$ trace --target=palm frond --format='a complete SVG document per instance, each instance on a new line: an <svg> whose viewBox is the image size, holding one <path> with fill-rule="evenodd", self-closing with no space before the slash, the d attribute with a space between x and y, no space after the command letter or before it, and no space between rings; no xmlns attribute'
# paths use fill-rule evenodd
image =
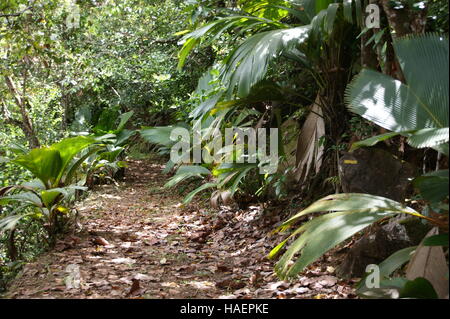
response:
<svg viewBox="0 0 450 319"><path fill-rule="evenodd" d="M281 23L260 17L240 15L221 18L206 25L183 36L180 42L183 46L179 53L179 61L178 68L181 69L184 65L187 57L192 50L200 43L201 39L207 36L211 36L208 42L210 43L217 39L225 32L235 28L244 29L248 30L248 28L257 27L259 28L267 26L272 26L277 28L286 27Z"/></svg>
<svg viewBox="0 0 450 319"><path fill-rule="evenodd" d="M296 166L295 177L298 182L302 182L309 174L310 170L314 167L316 172L320 169L322 162L322 156L324 151L324 147L319 145L319 141L325 134L325 123L322 114L321 108L316 101L302 128L301 129L298 138L296 154Z"/></svg>
<svg viewBox="0 0 450 319"><path fill-rule="evenodd" d="M432 147L441 152L448 154L449 128L449 101L448 40L438 35L430 34L422 36L407 37L396 40L394 45L407 82L403 83L386 75L370 70L363 70L348 86L346 92L346 101L350 110L386 129L409 137L408 142L414 147ZM361 145L375 143L388 137L391 133L386 135L372 138L361 143Z"/></svg>
<svg viewBox="0 0 450 319"><path fill-rule="evenodd" d="M231 95L236 90L238 96L243 97L247 96L254 85L262 80L265 76L271 63L282 54L294 48L298 45L306 40L308 36L309 26L303 26L294 28L268 31L262 32L250 37L239 46L232 53L226 60L226 66L222 76L223 82L228 84L228 94Z"/></svg>
<svg viewBox="0 0 450 319"><path fill-rule="evenodd" d="M394 41L394 48L404 74L407 84L411 91L410 94L417 96L421 103L422 108L426 111L436 124L435 128L449 127L449 45L448 38L435 34L426 34L405 37Z"/></svg>
<svg viewBox="0 0 450 319"><path fill-rule="evenodd" d="M416 211L397 202L383 197L366 194L348 193L350 194L338 194L328 196L314 203L285 222L280 228L285 229L295 223L299 218L308 214L329 211L333 212L315 218L304 224L293 232L288 238L273 249L268 257L273 258L287 242L289 238L294 238L298 235L301 235L290 246L277 263L275 269L278 275L282 278L292 277L297 274L310 264L329 250L361 230L380 219L400 213L405 213L416 217L427 218ZM293 260L298 253L301 255L292 263Z"/></svg>
<svg viewBox="0 0 450 319"><path fill-rule="evenodd" d="M350 110L377 124L389 130L397 132L430 128L444 128L449 126L448 119L448 41L437 35L430 35L416 38L404 38L396 41L395 46L405 74L407 85L390 77L371 70L363 70L352 82L348 87L346 93L346 99ZM411 53L415 50L416 44L419 49L419 53Z"/></svg>

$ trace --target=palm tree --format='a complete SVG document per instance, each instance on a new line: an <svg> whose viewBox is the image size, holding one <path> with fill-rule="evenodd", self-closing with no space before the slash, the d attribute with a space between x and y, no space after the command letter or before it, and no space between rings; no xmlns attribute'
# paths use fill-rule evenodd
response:
<svg viewBox="0 0 450 319"><path fill-rule="evenodd" d="M357 46L356 36L362 20L363 1L317 1L313 0L299 1L252 1L243 1L244 4L236 14L221 17L192 32L185 35L182 40L183 46L179 55L180 60L179 67L182 67L190 51L199 44L209 44L215 41L225 32L231 33L233 41L244 40L236 46L224 60L220 76L221 82L226 88L226 99L243 99L249 96L253 88L267 78L270 67L281 57L291 60L294 66L313 77L318 88L316 97L309 109L310 113L298 138L296 161L296 179L303 182L307 180L310 172L319 172L322 162L327 162L329 171L323 171L321 177L337 176L337 165L336 158L331 152L324 152L324 145L319 146L318 142L328 136L327 146L340 144L341 135L345 132L348 115L343 103L345 86L350 76L355 57L354 50ZM285 19L289 15L291 19Z"/></svg>

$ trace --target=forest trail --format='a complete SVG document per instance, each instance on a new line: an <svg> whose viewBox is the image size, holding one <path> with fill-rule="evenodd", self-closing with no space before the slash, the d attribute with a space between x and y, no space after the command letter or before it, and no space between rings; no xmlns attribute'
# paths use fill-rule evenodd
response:
<svg viewBox="0 0 450 319"><path fill-rule="evenodd" d="M261 207L251 206L242 212L223 209L218 213L194 203L184 208L181 204L183 197L176 189L169 191L162 188L168 177L160 173L164 166L148 160L134 160L129 162L125 180L118 185L98 186L87 199L77 205L80 215L80 230L57 242L55 249L40 256L35 262L27 264L11 285L6 298L333 298L353 298L354 294L348 283L335 278L332 257L328 256L310 267L306 273L291 283L279 281L273 273L273 262L264 258L281 238L268 235L280 216L263 213Z"/></svg>

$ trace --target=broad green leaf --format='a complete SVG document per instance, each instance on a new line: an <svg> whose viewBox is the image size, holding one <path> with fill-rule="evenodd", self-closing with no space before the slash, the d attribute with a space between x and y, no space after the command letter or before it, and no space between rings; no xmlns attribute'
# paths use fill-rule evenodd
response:
<svg viewBox="0 0 450 319"><path fill-rule="evenodd" d="M211 175L211 171L204 167L199 165L182 165L184 166L180 166L177 171L176 174L190 174L207 175Z"/></svg>
<svg viewBox="0 0 450 319"><path fill-rule="evenodd" d="M120 121L118 126L115 131L118 132L122 131L126 124L134 114L134 111L132 111L124 113L119 116Z"/></svg>
<svg viewBox="0 0 450 319"><path fill-rule="evenodd" d="M170 138L170 136L173 130L179 127L185 127L180 125L181 126L173 126L157 127L145 128L140 130L140 133L143 139L153 144L162 145L168 147L174 146L173 145L177 142Z"/></svg>
<svg viewBox="0 0 450 319"><path fill-rule="evenodd" d="M121 131L121 132L117 134L117 138L115 142L115 145L120 146L122 146L126 144L130 138L134 136L136 133L136 131L134 130L125 130L127 129Z"/></svg>
<svg viewBox="0 0 450 319"><path fill-rule="evenodd" d="M423 245L426 246L441 246L448 247L449 245L449 238L448 233L444 233L446 234L441 234L432 236L424 239Z"/></svg>
<svg viewBox="0 0 450 319"><path fill-rule="evenodd" d="M303 26L294 28L260 32L248 38L229 55L226 59L226 67L224 71L221 75L222 80L227 84L229 97L236 90L237 96L241 97L245 97L249 95L252 87L262 80L263 80L271 63L282 54L291 50L308 38L309 26Z"/></svg>
<svg viewBox="0 0 450 319"><path fill-rule="evenodd" d="M22 206L13 211L11 215L4 217L0 219L0 234L5 231L11 230L15 228L18 222L23 218L31 215L34 213L21 214L17 214L15 213L26 208L26 206Z"/></svg>
<svg viewBox="0 0 450 319"><path fill-rule="evenodd" d="M448 39L435 34L402 38L396 40L394 45L404 73L406 78L406 84L380 73L369 70L363 70L348 86L346 92L346 101L350 110L386 129L399 133L412 133L408 142L417 147L433 147L448 154L448 113L449 103L448 92L449 88L448 75Z"/></svg>
<svg viewBox="0 0 450 319"><path fill-rule="evenodd" d="M54 183L55 183L63 167L63 161L59 151L55 149L51 148L41 148L37 149L32 149L29 153L22 155L18 156L13 162L17 163L28 170L34 175L38 178L48 187Z"/></svg>
<svg viewBox="0 0 450 319"><path fill-rule="evenodd" d="M191 192L184 198L183 203L186 204L192 201L193 198L199 193L206 189L210 188L217 187L217 183L205 183Z"/></svg>
<svg viewBox="0 0 450 319"><path fill-rule="evenodd" d="M41 196L43 204L48 208L49 208L54 205L54 200L55 202L56 198L62 194L62 191L58 189L51 189L49 190L41 191Z"/></svg>
<svg viewBox="0 0 450 319"><path fill-rule="evenodd" d="M181 182L193 177L201 177L201 175L197 174L185 173L187 174L178 174L169 179L165 185L163 186L166 188L170 188L176 185Z"/></svg>
<svg viewBox="0 0 450 319"><path fill-rule="evenodd" d="M407 281L403 288L400 292L400 298L409 298L430 299L438 299L438 296L431 283L427 279L419 277L411 281Z"/></svg>
<svg viewBox="0 0 450 319"><path fill-rule="evenodd" d="M408 143L412 146L416 148L433 147L439 146L449 141L449 128L436 129L432 128L430 129L423 129L415 131L390 132L375 136L369 138L352 144L350 151L356 150L361 147L366 147L373 146L378 143L399 135L403 135L408 137Z"/></svg>
<svg viewBox="0 0 450 319"><path fill-rule="evenodd" d="M183 67L185 63L187 57L190 52L199 42L199 40L195 38L191 38L187 40L186 40L178 56L179 57L178 70L181 70Z"/></svg>
<svg viewBox="0 0 450 319"><path fill-rule="evenodd" d="M410 90L410 94L417 96L421 103L421 107L429 114L426 118L432 118L436 124L435 128L440 128L449 127L449 45L448 38L435 34L425 34L419 35L409 36L397 39L393 43L396 54L399 61L408 86ZM405 104L405 116L415 116L415 114L408 114L410 106ZM426 128L427 126L417 128Z"/></svg>
<svg viewBox="0 0 450 319"><path fill-rule="evenodd" d="M336 18L337 12L339 8L339 4L337 3L333 3L328 6L327 11L326 19L325 24L325 28L328 34L331 34L333 31Z"/></svg>
<svg viewBox="0 0 450 319"><path fill-rule="evenodd" d="M63 181L66 185L72 182L76 175L80 166L92 155L100 151L103 147L101 146L93 146L91 149L85 150L85 154L80 157L80 158L76 159L69 164L64 175L64 179Z"/></svg>
<svg viewBox="0 0 450 319"><path fill-rule="evenodd" d="M439 117L437 112L428 105L423 102L407 85L386 75L370 70L365 69L347 86L346 97L348 106L351 111L380 126L391 131L398 132L424 129L425 128L441 128L448 127L447 121Z"/></svg>
<svg viewBox="0 0 450 319"><path fill-rule="evenodd" d="M46 186L43 184L41 180L37 179L31 181L29 181L22 184L23 187L27 188L31 188L37 190L45 190Z"/></svg>
<svg viewBox="0 0 450 319"><path fill-rule="evenodd" d="M212 38L209 42L219 38L223 33L230 29L237 27L243 29L247 27L257 26L261 27L267 25L272 25L280 27L282 24L268 19L252 16L245 16L237 15L218 19L204 26L185 35L180 42L184 44L178 55L179 59L178 67L179 71L184 65L187 57L194 47L199 44L201 39L209 34Z"/></svg>
<svg viewBox="0 0 450 319"><path fill-rule="evenodd" d="M282 224L285 226L294 222L299 218L305 215L312 213L332 211L383 211L395 213L407 213L419 217L423 217L422 215L413 209L393 200L384 197L367 194L353 193L345 193L343 194L337 194L331 195L317 201L299 213L295 215Z"/></svg>
<svg viewBox="0 0 450 319"><path fill-rule="evenodd" d="M33 192L23 192L21 193L15 194L7 196L0 197L0 205L4 205L10 203L10 202L27 203L33 205L37 207L42 207L43 205L41 199Z"/></svg>
<svg viewBox="0 0 450 319"><path fill-rule="evenodd" d="M390 133L387 133L371 137L364 140L353 143L350 149L350 152L362 147L368 147L373 146L382 141L384 141L396 136L397 136L401 133L392 132L388 132Z"/></svg>
<svg viewBox="0 0 450 319"><path fill-rule="evenodd" d="M412 146L416 148L434 147L449 142L449 128L447 127L445 128L440 128L422 129L414 132L408 139L408 143Z"/></svg>
<svg viewBox="0 0 450 319"><path fill-rule="evenodd" d="M92 137L78 136L77 137L67 138L50 146L51 149L59 151L62 162L62 166L57 179L59 181L62 177L70 163L77 154L87 147L96 142L96 139Z"/></svg>
<svg viewBox="0 0 450 319"><path fill-rule="evenodd" d="M348 194L337 194L326 197L314 203L285 222L280 228L283 229L295 222L299 218L307 214L321 212L334 211L331 213L316 217L298 228L291 237L301 235L290 246L276 265L276 272L282 278L290 277L295 275L330 249L356 233L379 219L401 213L404 213L423 218L427 218L413 209L405 206L395 201L383 197L366 194L350 193ZM271 252L270 256L275 255L281 248L285 242L279 245ZM291 260L300 252L299 258L291 265Z"/></svg>
<svg viewBox="0 0 450 319"><path fill-rule="evenodd" d="M285 278L292 277L299 273L307 266L316 260L326 252L371 224L385 217L394 215L392 213L377 211L338 211L340 212L331 213L317 217L308 222L299 228L301 231L300 237L294 241L276 264L275 270L280 278ZM292 265L291 262L296 254L301 254Z"/></svg>
<svg viewBox="0 0 450 319"><path fill-rule="evenodd" d="M124 148L122 147L107 147L108 151L102 152L98 154L98 159L110 161L108 162L114 162L118 157L124 150Z"/></svg>
<svg viewBox="0 0 450 319"><path fill-rule="evenodd" d="M411 259L412 255L417 247L416 245L412 247L408 247L400 250L394 253L378 265L380 270L380 277L389 277L392 273L403 265Z"/></svg>
<svg viewBox="0 0 450 319"><path fill-rule="evenodd" d="M448 170L441 170L433 173L418 177L413 181L413 185L420 190L422 197L432 203L438 203L442 201L449 196L449 191L448 187L449 183L449 179Z"/></svg>
<svg viewBox="0 0 450 319"><path fill-rule="evenodd" d="M168 188L172 187L181 182L193 177L203 178L202 175L211 175L211 172L207 169L206 168L199 165L184 165L179 167L176 173L164 186L164 187Z"/></svg>

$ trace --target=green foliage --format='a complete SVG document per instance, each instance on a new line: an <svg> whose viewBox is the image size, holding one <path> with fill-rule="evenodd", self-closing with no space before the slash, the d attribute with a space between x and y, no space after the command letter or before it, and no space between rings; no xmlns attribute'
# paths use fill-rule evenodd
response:
<svg viewBox="0 0 450 319"><path fill-rule="evenodd" d="M441 170L432 172L416 178L413 182L413 184L420 192L422 198L433 204L437 204L443 201L448 198L448 191L447 187L449 184L449 174L448 170Z"/></svg>
<svg viewBox="0 0 450 319"><path fill-rule="evenodd" d="M401 82L383 74L369 70L364 70L352 81L347 90L347 101L350 110L375 123L391 131L407 136L409 144L416 148L432 147L448 155L449 126L448 119L449 96L448 91L449 84L448 65L448 40L438 35L425 35L423 36L403 38L395 41L394 46L405 76L407 84ZM392 132L355 144L353 148L361 146L372 146L378 142L397 135Z"/></svg>
<svg viewBox="0 0 450 319"><path fill-rule="evenodd" d="M411 298L432 299L437 299L438 296L431 283L425 278L420 277L410 281L406 282L403 288L400 292L400 298Z"/></svg>
<svg viewBox="0 0 450 319"><path fill-rule="evenodd" d="M360 1L353 1L342 3L332 3L332 1L317 1L314 9L314 1L304 1L300 8L292 8L280 6L276 1L251 1L245 3L242 8L249 15L236 15L220 18L184 36L182 40L184 44L179 54L179 68L183 66L189 53L199 44L201 39L209 36L208 44L220 38L225 33L239 27L239 32L232 37L236 39L245 34L249 29L256 30L256 34L250 35L240 44L234 48L224 60L224 66L221 73L221 80L228 89L229 96L234 93L236 87L236 95L240 97L246 97L255 85L265 78L270 66L282 55L304 62L304 54L298 50L300 44L306 42L311 32L316 39L321 32L330 34L338 17L338 11L343 10L347 13L346 18L352 22L352 11L356 6L356 11L361 10ZM287 13L298 15L302 23L292 27L281 22L281 18L287 15ZM253 15L255 10L260 13L257 18Z"/></svg>
<svg viewBox="0 0 450 319"><path fill-rule="evenodd" d="M80 136L78 137L68 138L56 143L51 146L32 150L27 154L19 156L13 160L14 162L30 171L35 177L41 180L45 187L50 188L59 186L61 183L66 184L70 184L74 171L81 163L78 161L73 161L75 156L81 151L97 141L93 138Z"/></svg>
<svg viewBox="0 0 450 319"><path fill-rule="evenodd" d="M340 194L338 195L331 195L316 202L301 212L292 217L281 226L283 230L288 226L292 225L301 217L311 213L331 211L335 212L315 218L298 228L290 237L294 237L300 234L300 237L293 242L283 256L278 262L275 269L281 278L285 278L294 276L329 250L371 224L383 218L392 216L395 214L404 213L423 218L425 217L413 209L386 198L365 194ZM273 258L287 242L288 238L271 251L269 256ZM301 253L300 257L292 264L290 262L299 251Z"/></svg>
<svg viewBox="0 0 450 319"><path fill-rule="evenodd" d="M245 40L225 61L226 64L223 75L223 79L228 85L229 92L233 92L236 85L237 87L237 96L242 97L249 96L251 88L264 79L270 64L274 59L284 53L289 54L290 51L307 39L309 26L294 28L269 31L259 33Z"/></svg>
<svg viewBox="0 0 450 319"><path fill-rule="evenodd" d="M170 134L177 127L189 128L189 141L200 135L202 155L212 160L205 164L167 162L165 172L176 171L165 185L172 188L186 181L197 186L185 196L185 204L203 192L210 192L211 204L215 207L241 195L264 199L272 193L278 198L289 198L289 188L294 186L298 194L298 174L307 166L300 188L310 194L304 200L309 203L316 195L312 185L319 185L321 197L327 194L329 184L339 191L339 177L333 163L346 148L345 142L351 136L365 139L353 144L351 149L373 145L399 135L406 136L409 144L416 148L432 148L448 156L448 39L441 34L448 32L448 3L440 1L408 2L407 7L417 11L428 4L427 31L440 33L394 39L393 45L401 70L387 69L393 58L390 49L393 26L383 19L380 31L363 28L366 0L240 0L234 1L192 0L186 1L170 0L76 1L80 11L80 24L73 29L67 22L70 12L68 1L35 1L29 9L29 0L13 0L0 3L0 78L0 137L0 244L9 238L35 244L27 232L27 228L52 241L61 230L61 223L68 219L76 195L87 186L109 181L126 166L125 155L139 128L141 138L167 156L178 140L171 139ZM305 214L329 212L304 223L271 252L273 258L292 239L292 243L275 267L281 278L293 277L328 250L382 218L406 213L446 228L439 214L448 214L448 173L446 169L422 175L413 181L419 203L427 206L420 212L388 199L362 194L332 195L313 204L287 221L281 229L289 229ZM279 150L281 167L274 175L262 175L257 171L267 163L224 163L225 158L237 159L246 156L241 150L229 148L214 149L211 133L234 127L282 128L286 120L306 124L297 132L297 150L281 145ZM402 297L436 297L432 286L424 279L390 278L407 260L411 253L410 249L396 253L380 265L383 278L383 291L363 291L368 298L393 287ZM360 73L364 50L370 48L377 65ZM374 70L403 74L405 83ZM15 264L0 266L0 273L14 273ZM348 115L342 100L345 86L348 108L358 116ZM443 244L445 237L431 237L426 244ZM372 137L377 124L390 132ZM317 113L314 131L309 124ZM3 256L0 248L0 259L13 258ZM346 83L358 72L351 84Z"/></svg>
<svg viewBox="0 0 450 319"><path fill-rule="evenodd" d="M34 234L25 234L17 227L30 223L37 225L46 231L47 235L42 237L47 246L53 246L58 235L63 232L74 217L72 206L79 193L88 189L83 186L86 182L86 176L83 172L87 165L92 165L88 172L94 172L101 167L123 167L124 163L116 160L125 147L117 145L116 135L112 134L99 137L89 136L80 136L64 139L48 147L36 148L15 157L10 163L24 167L31 173L35 180L16 185L0 188L0 235L8 234L8 255L13 261L17 258L15 245L18 238L23 242L30 242L29 236ZM120 132L124 125L124 119L129 118L131 114L127 114L120 122L115 132ZM39 228L35 229L38 234Z"/></svg>
<svg viewBox="0 0 450 319"><path fill-rule="evenodd" d="M418 147L435 147L439 150L445 149L441 144L446 143L448 151L448 41L437 35L404 38L396 41L394 45L407 81L407 85L374 71L365 70L352 82L347 91L347 100L352 111L377 124L394 132L374 137L358 143L357 147L374 145L378 142L400 134L409 136L409 144ZM311 213L331 211L333 212L312 219L293 232L291 236L272 250L270 257L274 257L288 241L290 237L300 236L290 246L278 262L275 268L280 278L293 277L330 249L369 225L385 217L404 213L421 218L435 225L446 227L438 217L429 217L401 204L391 200L366 194L341 194L329 196L316 202L284 223L282 228L293 225L299 218ZM424 278L417 278L413 280L387 278L396 269L409 260L412 249L406 249L396 253L379 265L384 282L381 292L360 287L360 294L367 297L387 297L385 289L395 286L399 289L399 298L438 298L429 281ZM430 207L440 207L435 211L440 214L448 215L448 169L431 173L418 178L414 182L422 197L429 203ZM298 253L298 259L291 263ZM428 245L434 241L430 239Z"/></svg>
<svg viewBox="0 0 450 319"><path fill-rule="evenodd" d="M84 157L79 158L75 158L79 153L96 142L96 138L79 136L65 139L48 147L44 147L32 150L25 154L17 156L12 162L21 166L30 171L37 180L16 186L8 186L1 191L0 206L15 203L19 206L0 220L0 232L13 230L21 219L30 216L44 221L46 225L51 241L53 241L59 226L57 220L59 214L65 214L68 210L63 203L69 203L74 197L76 191L87 189L77 185L74 179L77 170L85 159Z"/></svg>
<svg viewBox="0 0 450 319"><path fill-rule="evenodd" d="M5 265L11 257L6 252L7 241L14 228L16 242L24 244L24 251L40 252L46 240L34 241L34 234L28 234L25 227L48 238L54 214L58 224L69 217L74 193L72 186L108 181L127 165L124 161L128 146L136 131L129 129L145 125L164 125L176 118L187 118L187 100L194 89L199 76L211 65L211 56L194 55L195 64L177 72L176 56L178 36L173 34L182 28L188 16L188 4L175 0L155 1L133 0L104 2L76 1L80 14L79 26L71 29L66 22L70 11L69 2L64 0L50 1L34 1L30 9L28 0L0 2L0 188L17 185L3 196L25 196L18 201L10 201L0 208L0 216L9 228L0 235L0 278L9 268ZM21 124L30 121L35 136L41 145L52 145L30 151L25 145L29 144L29 137ZM49 192L36 187L37 183L20 188L34 178L40 178ZM9 76L18 91L13 92L4 81L4 76ZM95 136L78 137L53 144L68 136L90 134ZM35 255L24 252L17 257L28 260ZM92 143L84 147L74 142L89 139ZM15 99L18 95L26 107L21 110ZM57 206L68 208L68 212L56 212ZM33 203L25 200L27 196L36 199ZM26 206L21 208L21 199Z"/></svg>
<svg viewBox="0 0 450 319"><path fill-rule="evenodd" d="M428 237L423 241L424 246L441 246L448 247L449 245L449 237L448 233L444 234L441 234Z"/></svg>

